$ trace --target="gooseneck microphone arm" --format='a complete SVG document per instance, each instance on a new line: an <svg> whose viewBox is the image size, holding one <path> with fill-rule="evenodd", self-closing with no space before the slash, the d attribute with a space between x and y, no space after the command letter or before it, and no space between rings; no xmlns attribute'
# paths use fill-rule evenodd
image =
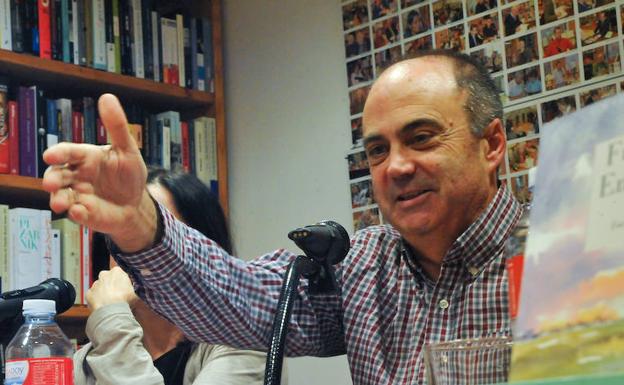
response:
<svg viewBox="0 0 624 385"><path fill-rule="evenodd" d="M350 246L349 237L345 229L337 223L332 221L324 221L317 224L293 230L287 235L307 254L297 256L289 265L282 286L278 303L278 308L273 321L271 340L266 362L264 385L279 385L281 381L281 374L283 365L284 345L293 304L297 296L297 290L301 275L309 280L309 292L314 294L321 293L330 293L336 290L335 278L332 266L345 258Z"/></svg>

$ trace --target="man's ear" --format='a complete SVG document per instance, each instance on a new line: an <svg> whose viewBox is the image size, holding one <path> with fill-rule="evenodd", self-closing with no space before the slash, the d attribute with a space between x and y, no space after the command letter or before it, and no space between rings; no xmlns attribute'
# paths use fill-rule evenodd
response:
<svg viewBox="0 0 624 385"><path fill-rule="evenodd" d="M495 118L486 127L483 133L482 139L484 155L486 161L489 165L489 171L494 174L504 160L504 157L506 149L506 137L504 128L500 118Z"/></svg>

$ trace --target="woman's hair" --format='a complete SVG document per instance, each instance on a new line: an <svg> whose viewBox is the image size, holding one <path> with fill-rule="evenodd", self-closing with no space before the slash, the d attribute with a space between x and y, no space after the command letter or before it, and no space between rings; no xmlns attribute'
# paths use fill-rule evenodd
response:
<svg viewBox="0 0 624 385"><path fill-rule="evenodd" d="M189 226L199 231L222 247L227 253L232 254L232 248L230 236L227 226L225 216L217 198L203 182L193 175L179 172L173 172L160 168L150 168L148 172L147 183L160 185L171 193L175 205L182 218L179 218Z"/></svg>

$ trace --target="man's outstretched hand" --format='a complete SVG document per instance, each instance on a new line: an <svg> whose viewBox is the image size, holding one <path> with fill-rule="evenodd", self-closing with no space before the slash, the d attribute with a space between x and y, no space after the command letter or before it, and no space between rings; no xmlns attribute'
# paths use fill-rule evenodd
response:
<svg viewBox="0 0 624 385"><path fill-rule="evenodd" d="M50 165L43 176L43 188L51 194L50 207L56 213L66 212L69 218L96 231L109 234L114 242L124 251L129 252L137 251L152 245L156 234L157 214L154 204L146 190L146 168L136 143L129 133L126 116L117 98L109 93L101 96L98 102L99 114L111 140L111 145L101 146L63 142L49 148L43 155L44 161Z"/></svg>

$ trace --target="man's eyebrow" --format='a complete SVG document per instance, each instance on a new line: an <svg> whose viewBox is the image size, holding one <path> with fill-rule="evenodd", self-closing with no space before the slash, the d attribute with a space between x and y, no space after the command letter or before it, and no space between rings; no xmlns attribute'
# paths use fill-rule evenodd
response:
<svg viewBox="0 0 624 385"><path fill-rule="evenodd" d="M363 138L363 147L366 147L369 143L381 140L383 139L383 136L379 134L370 134L372 135L367 135L367 136Z"/></svg>
<svg viewBox="0 0 624 385"><path fill-rule="evenodd" d="M438 129L442 127L441 123L437 120L424 118L419 118L404 125L399 131L399 135L403 135L407 134L420 127L425 126L433 127ZM369 135L368 135L363 138L363 146L366 147L368 143L374 142L379 140L383 140L383 135L374 133Z"/></svg>

